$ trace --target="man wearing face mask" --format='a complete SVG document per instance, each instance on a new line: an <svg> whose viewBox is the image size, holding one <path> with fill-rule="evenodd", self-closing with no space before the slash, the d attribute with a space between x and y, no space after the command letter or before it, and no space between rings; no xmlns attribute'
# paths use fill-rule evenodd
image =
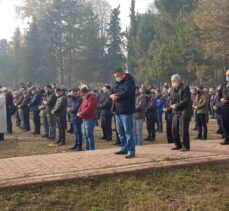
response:
<svg viewBox="0 0 229 211"><path fill-rule="evenodd" d="M171 79L173 90L172 103L171 107L173 111L174 115L173 118L172 127L173 139L176 146L171 150L180 150L185 152L190 150L189 124L192 116L192 106L190 88L182 83L180 75L176 74L171 77ZM180 126L182 133L183 141L181 144Z"/></svg>
<svg viewBox="0 0 229 211"><path fill-rule="evenodd" d="M133 115L135 111L135 84L134 80L130 74L124 73L124 71L120 68L119 68L115 70L114 74L115 80L116 78L116 83L112 90L113 94L109 97L112 99L114 106L114 110L116 117L116 126L120 139L121 143L121 147L120 151L116 152L115 154L121 155L125 155L126 153L126 159L132 158L135 157L135 145L134 141L133 122Z"/></svg>
<svg viewBox="0 0 229 211"><path fill-rule="evenodd" d="M229 69L226 73L226 83L222 85L222 88L220 92L219 93L219 98L222 104L221 111L222 119L222 123L224 135L224 141L220 144L225 145L229 145Z"/></svg>

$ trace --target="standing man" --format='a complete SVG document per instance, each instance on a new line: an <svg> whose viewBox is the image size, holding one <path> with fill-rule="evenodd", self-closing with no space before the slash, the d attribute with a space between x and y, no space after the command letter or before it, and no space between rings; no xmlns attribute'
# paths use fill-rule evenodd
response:
<svg viewBox="0 0 229 211"><path fill-rule="evenodd" d="M171 108L173 109L174 114L172 123L172 127L173 139L176 146L171 150L180 150L185 152L190 150L190 142L189 129L189 125L192 115L192 106L190 88L182 83L180 75L176 74L171 77L171 79L173 90L173 100ZM180 126L182 133L183 141L181 144Z"/></svg>
<svg viewBox="0 0 229 211"><path fill-rule="evenodd" d="M83 87L80 91L80 95L83 97L83 101L77 114L77 116L83 119L84 135L86 143L86 150L93 150L95 149L94 136L94 128L96 124L97 110L97 103L98 105L97 97L93 92L89 92L88 88L87 87Z"/></svg>
<svg viewBox="0 0 229 211"><path fill-rule="evenodd" d="M57 100L55 105L51 112L54 116L55 115L57 121L59 133L59 138L57 142L55 142L59 145L57 146L61 146L66 144L66 138L65 134L66 126L67 122L66 122L67 104L67 98L65 94L65 90L63 89L57 88L56 90L56 94Z"/></svg>
<svg viewBox="0 0 229 211"><path fill-rule="evenodd" d="M143 126L145 118L146 103L146 99L144 95L139 91L139 87L136 87L135 96L136 96L135 103L135 110L133 122L134 126L134 130L135 144L137 145L141 145L143 144L142 137Z"/></svg>
<svg viewBox="0 0 229 211"><path fill-rule="evenodd" d="M209 104L208 95L207 97L204 93L204 90L202 86L200 86L197 90L197 94L195 99L193 103L193 108L196 110L197 114L198 130L198 134L196 138L197 139L207 140L207 123L208 105ZM202 131L203 129L203 133L202 135Z"/></svg>
<svg viewBox="0 0 229 211"><path fill-rule="evenodd" d="M2 90L3 94L4 92L6 103L6 108L7 124L7 132L8 134L12 134L12 116L13 100L13 96L11 92L5 87L3 87Z"/></svg>
<svg viewBox="0 0 229 211"><path fill-rule="evenodd" d="M69 149L77 151L82 151L82 127L81 129L82 122L82 118L78 117L77 114L82 103L82 98L80 95L79 89L72 89L70 93L70 94L72 98L71 107L68 107L67 111L70 113L70 120L72 124L73 128L74 136L74 145Z"/></svg>
<svg viewBox="0 0 229 211"><path fill-rule="evenodd" d="M2 92L1 88L0 90L0 141L3 141L4 139L4 134L7 130L7 124L6 109L6 99L3 93Z"/></svg>
<svg viewBox="0 0 229 211"><path fill-rule="evenodd" d="M226 73L226 83L222 85L222 88L220 93L219 94L219 98L222 104L221 112L222 118L222 123L224 135L224 141L220 144L225 145L229 145L229 69Z"/></svg>
<svg viewBox="0 0 229 211"><path fill-rule="evenodd" d="M135 157L135 145L134 141L133 122L133 115L135 111L135 82L131 75L124 73L124 72L121 68L117 68L114 73L114 76L116 80L116 84L113 88L113 94L110 96L114 104L114 109L116 117L116 125L117 129L120 139L121 143L121 147L120 151L114 153L120 155L124 154L128 154L126 156L127 159Z"/></svg>
<svg viewBox="0 0 229 211"><path fill-rule="evenodd" d="M51 112L55 105L57 100L57 98L53 88L52 89L51 85L46 85L45 88L45 90L47 94L46 100L44 102L45 107L45 111L47 118L48 127L47 132L48 130L47 138L51 140L51 141L55 141L56 135L56 121L55 114L54 116Z"/></svg>
<svg viewBox="0 0 229 211"><path fill-rule="evenodd" d="M111 91L109 86L104 86L102 90L103 92L100 98L99 103L100 112L101 126L103 133L103 137L100 138L107 141L111 141L112 139L112 101L110 97L110 93Z"/></svg>
<svg viewBox="0 0 229 211"><path fill-rule="evenodd" d="M173 113L171 108L172 102L172 88L169 88L167 93L167 96L165 96L164 107L163 111L165 112L166 128L166 130L167 140L169 144L172 143L174 143L172 133L172 125Z"/></svg>
<svg viewBox="0 0 229 211"><path fill-rule="evenodd" d="M31 102L30 101L29 105L31 112L33 112L34 129L34 130L33 134L36 135L40 134L40 111L39 106L40 106L42 102L42 98L39 92L36 87L33 87L31 91L31 93L33 96Z"/></svg>

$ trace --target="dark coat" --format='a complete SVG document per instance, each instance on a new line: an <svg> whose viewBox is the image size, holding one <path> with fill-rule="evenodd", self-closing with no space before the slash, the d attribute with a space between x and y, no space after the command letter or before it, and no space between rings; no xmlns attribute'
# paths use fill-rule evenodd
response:
<svg viewBox="0 0 229 211"><path fill-rule="evenodd" d="M57 100L57 98L54 92L53 92L49 94L46 99L47 103L46 105L46 109L45 109L47 114L51 113L51 112L55 105Z"/></svg>
<svg viewBox="0 0 229 211"><path fill-rule="evenodd" d="M24 96L23 100L20 106L20 108L26 111L29 111L29 106L28 106L31 100L31 98L30 94L26 94L28 95Z"/></svg>
<svg viewBox="0 0 229 211"><path fill-rule="evenodd" d="M100 111L100 115L103 116L112 116L112 101L110 97L109 93L103 93L100 97L99 105Z"/></svg>
<svg viewBox="0 0 229 211"><path fill-rule="evenodd" d="M192 114L193 114L192 110L192 106L191 95L189 86L185 86L185 85L181 83L179 87L174 89L173 90L173 100L172 104L176 104L176 108L177 106L175 113L181 113L184 119L191 120Z"/></svg>
<svg viewBox="0 0 229 211"><path fill-rule="evenodd" d="M74 124L81 124L82 122L82 118L78 117L77 114L81 105L83 100L81 96L79 96L75 98L72 98L71 107L70 106L71 110L70 112L71 116L71 122Z"/></svg>
<svg viewBox="0 0 229 211"><path fill-rule="evenodd" d="M30 109L32 112L36 112L39 111L39 106L41 105L42 99L41 95L38 93L36 93L32 98L31 102L29 104Z"/></svg>
<svg viewBox="0 0 229 211"><path fill-rule="evenodd" d="M219 94L219 100L222 98L224 98L229 101L229 83L228 81L227 83L223 84ZM229 107L229 102L226 104L221 105L224 107Z"/></svg>
<svg viewBox="0 0 229 211"><path fill-rule="evenodd" d="M13 105L13 94L12 96L11 92L7 91L6 95L5 93L6 105L6 109L7 113L11 113L11 112Z"/></svg>
<svg viewBox="0 0 229 211"><path fill-rule="evenodd" d="M52 111L56 116L61 116L66 117L67 107L67 97L64 95L62 95L58 97L55 105Z"/></svg>
<svg viewBox="0 0 229 211"><path fill-rule="evenodd" d="M112 90L113 94L117 95L119 98L114 104L114 110L117 115L128 114L133 114L135 111L135 82L133 78L128 74L126 74L125 78L121 81L120 82L116 82L116 84L113 88Z"/></svg>
<svg viewBox="0 0 229 211"><path fill-rule="evenodd" d="M157 116L157 99L153 96L149 96L151 97L147 97L146 100L147 105L146 106L146 119L154 119L156 122Z"/></svg>

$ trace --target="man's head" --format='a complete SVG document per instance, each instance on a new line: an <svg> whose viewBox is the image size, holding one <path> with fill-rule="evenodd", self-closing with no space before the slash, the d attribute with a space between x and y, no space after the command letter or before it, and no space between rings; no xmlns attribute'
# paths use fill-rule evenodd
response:
<svg viewBox="0 0 229 211"><path fill-rule="evenodd" d="M80 89L79 88L75 88L71 90L70 95L73 97L78 97L80 94Z"/></svg>
<svg viewBox="0 0 229 211"><path fill-rule="evenodd" d="M226 81L229 82L229 70L227 70L226 73Z"/></svg>
<svg viewBox="0 0 229 211"><path fill-rule="evenodd" d="M87 97L89 95L89 91L88 87L82 87L80 90L80 95L83 97Z"/></svg>
<svg viewBox="0 0 229 211"><path fill-rule="evenodd" d="M120 68L117 68L114 72L114 76L117 82L119 82L123 80L125 76L125 75L124 71Z"/></svg>
<svg viewBox="0 0 229 211"><path fill-rule="evenodd" d="M8 90L5 86L4 88L3 86L2 91L4 94L7 93Z"/></svg>
<svg viewBox="0 0 229 211"><path fill-rule="evenodd" d="M65 94L65 90L60 88L57 88L55 92L57 97L61 96Z"/></svg>
<svg viewBox="0 0 229 211"><path fill-rule="evenodd" d="M179 74L175 74L173 75L172 75L171 79L172 87L174 88L178 88L181 83L181 76Z"/></svg>
<svg viewBox="0 0 229 211"><path fill-rule="evenodd" d="M172 95L172 88L169 88L168 90L168 94L169 96Z"/></svg>
<svg viewBox="0 0 229 211"><path fill-rule="evenodd" d="M204 92L204 87L203 86L199 86L197 89L197 94L203 94Z"/></svg>
<svg viewBox="0 0 229 211"><path fill-rule="evenodd" d="M49 93L52 92L52 86L48 84L47 85L46 84L44 88L45 92Z"/></svg>
<svg viewBox="0 0 229 211"><path fill-rule="evenodd" d="M36 87L32 87L31 89L31 93L34 94L37 92L37 88Z"/></svg>

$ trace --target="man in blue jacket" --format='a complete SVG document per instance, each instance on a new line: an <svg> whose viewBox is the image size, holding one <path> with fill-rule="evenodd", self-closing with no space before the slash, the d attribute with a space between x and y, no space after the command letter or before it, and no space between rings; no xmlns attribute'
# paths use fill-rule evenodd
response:
<svg viewBox="0 0 229 211"><path fill-rule="evenodd" d="M81 129L82 122L82 118L78 117L77 114L81 105L83 100L81 96L80 95L80 90L78 89L72 89L70 93L71 98L72 96L71 107L67 107L69 108L67 109L70 114L70 119L73 127L74 137L74 145L69 149L77 151L82 151L82 127Z"/></svg>
<svg viewBox="0 0 229 211"><path fill-rule="evenodd" d="M125 154L127 159L135 157L135 148L133 128L133 115L135 111L135 82L131 75L124 73L124 71L120 68L119 68L114 71L114 76L116 80L116 85L114 86L112 92L114 93L109 97L112 99L114 106L114 110L116 117L116 127L120 138L121 144L121 150L115 153L120 155Z"/></svg>
<svg viewBox="0 0 229 211"><path fill-rule="evenodd" d="M39 116L40 112L39 108L40 104L41 106L42 98L39 92L36 87L34 87L31 89L31 93L33 96L31 102L30 101L29 105L31 112L33 112L34 129L34 130L33 134L36 135L40 134L40 114Z"/></svg>

